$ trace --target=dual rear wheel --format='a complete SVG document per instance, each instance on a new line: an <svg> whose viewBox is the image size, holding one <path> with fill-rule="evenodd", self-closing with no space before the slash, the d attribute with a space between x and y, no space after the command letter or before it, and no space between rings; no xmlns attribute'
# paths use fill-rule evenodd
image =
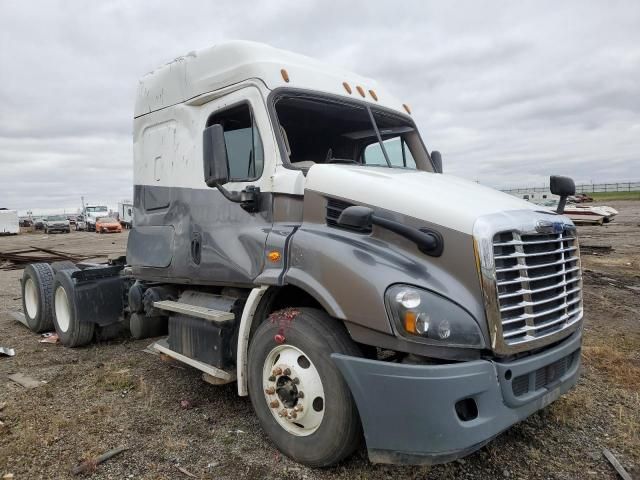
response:
<svg viewBox="0 0 640 480"><path fill-rule="evenodd" d="M78 269L72 262L64 261L50 264L43 263L29 264L23 273L22 286L23 310L29 328L35 332L40 333L53 330L54 328L64 346L73 347L85 345L92 341L95 330L95 324L86 322L80 322L76 314L74 285L71 274Z"/></svg>

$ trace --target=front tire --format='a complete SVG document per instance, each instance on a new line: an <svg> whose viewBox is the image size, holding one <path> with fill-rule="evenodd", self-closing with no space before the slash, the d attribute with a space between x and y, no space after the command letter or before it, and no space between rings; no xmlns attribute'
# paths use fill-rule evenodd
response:
<svg viewBox="0 0 640 480"><path fill-rule="evenodd" d="M326 467L337 463L352 453L360 444L362 432L356 405L349 388L330 357L332 352L361 357L360 349L349 337L343 325L319 309L301 308L277 312L258 327L251 342L248 357L248 384L251 401L262 426L280 451L297 462L313 467ZM284 337L283 343L277 343L276 339L280 334Z"/></svg>

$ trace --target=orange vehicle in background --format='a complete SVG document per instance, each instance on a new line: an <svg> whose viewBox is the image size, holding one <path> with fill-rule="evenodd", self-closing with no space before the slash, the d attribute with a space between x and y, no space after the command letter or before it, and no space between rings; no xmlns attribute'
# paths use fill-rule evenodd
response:
<svg viewBox="0 0 640 480"><path fill-rule="evenodd" d="M96 220L96 226L95 231L98 233L122 233L122 227L120 223L115 219L111 217L101 217Z"/></svg>

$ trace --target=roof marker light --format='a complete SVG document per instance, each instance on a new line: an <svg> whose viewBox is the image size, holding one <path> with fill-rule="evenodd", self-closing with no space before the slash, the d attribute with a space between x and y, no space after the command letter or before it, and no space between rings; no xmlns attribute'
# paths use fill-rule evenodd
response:
<svg viewBox="0 0 640 480"><path fill-rule="evenodd" d="M364 99L365 95L364 89L360 86L356 86L356 87L357 90Z"/></svg>
<svg viewBox="0 0 640 480"><path fill-rule="evenodd" d="M411 114L411 111L408 105L407 104L403 104L403 106L405 110L408 114Z"/></svg>
<svg viewBox="0 0 640 480"><path fill-rule="evenodd" d="M377 101L378 101L378 99L377 95L374 90L369 90L369 93L374 100Z"/></svg>
<svg viewBox="0 0 640 480"><path fill-rule="evenodd" d="M350 94L352 94L352 90L349 84L346 81L342 83L342 84L346 91Z"/></svg>
<svg viewBox="0 0 640 480"><path fill-rule="evenodd" d="M290 81L288 73L286 69L281 69L280 72L284 81L288 83Z"/></svg>

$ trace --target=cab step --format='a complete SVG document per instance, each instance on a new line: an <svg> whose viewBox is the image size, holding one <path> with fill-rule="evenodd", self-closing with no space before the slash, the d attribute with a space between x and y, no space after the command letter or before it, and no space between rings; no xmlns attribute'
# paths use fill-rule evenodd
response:
<svg viewBox="0 0 640 480"><path fill-rule="evenodd" d="M168 356L199 370L203 372L203 379L209 383L220 385L221 384L231 383L236 380L236 376L235 372L223 370L211 365L188 357L182 354L170 349L166 338L155 342L150 348L160 353Z"/></svg>
<svg viewBox="0 0 640 480"><path fill-rule="evenodd" d="M152 303L154 307L162 310L174 312L193 317L201 318L207 320L217 323L222 323L232 321L235 319L235 315L230 312L211 309L206 307L188 304L175 301L164 300Z"/></svg>

